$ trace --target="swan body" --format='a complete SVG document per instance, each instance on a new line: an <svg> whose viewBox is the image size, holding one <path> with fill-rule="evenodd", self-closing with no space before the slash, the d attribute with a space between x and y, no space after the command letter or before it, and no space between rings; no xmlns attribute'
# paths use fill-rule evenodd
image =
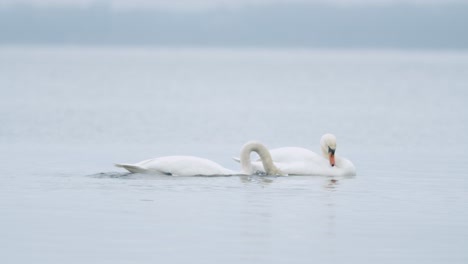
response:
<svg viewBox="0 0 468 264"><path fill-rule="evenodd" d="M166 156L157 158L145 160L134 164L114 164L118 167L124 168L133 173L142 173L161 174L177 176L198 175L230 175L235 174L235 172L226 168L215 162L207 159L193 156Z"/></svg>
<svg viewBox="0 0 468 264"><path fill-rule="evenodd" d="M260 163L263 171L270 175L283 174L274 164L268 149L262 144L251 140L242 147L240 155L241 171L240 173L226 168L215 162L207 159L193 156L168 156L145 160L134 164L115 164L115 166L123 168L133 173L141 173L160 174L178 176L195 176L199 175L208 176L220 175L253 174L254 171L252 167L250 156L251 152L255 152L259 155L261 159Z"/></svg>
<svg viewBox="0 0 468 264"><path fill-rule="evenodd" d="M330 134L325 134L321 139L320 143L321 149L321 155L307 149L299 147L286 147L269 150L273 161L277 168L284 173L290 175L311 175L334 176L356 176L356 170L354 165L350 160L335 155L336 145L336 139L334 135ZM264 171L261 162L256 161L251 164L253 170Z"/></svg>

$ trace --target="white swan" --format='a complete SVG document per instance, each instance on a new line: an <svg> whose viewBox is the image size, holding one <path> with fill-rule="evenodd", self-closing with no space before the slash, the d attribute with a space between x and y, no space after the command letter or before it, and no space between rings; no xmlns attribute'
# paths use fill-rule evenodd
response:
<svg viewBox="0 0 468 264"><path fill-rule="evenodd" d="M336 137L331 134L324 134L320 141L321 155L315 153L307 149L298 147L284 147L270 150L271 156L276 167L284 173L290 175L312 175L335 176L356 176L356 170L354 165L350 160L335 155L336 145ZM252 162L252 169L258 171L265 171L260 162ZM234 160L239 161L239 159Z"/></svg>
<svg viewBox="0 0 468 264"><path fill-rule="evenodd" d="M135 173L146 173L161 174L177 176L191 176L200 175L207 176L224 175L253 174L250 156L251 152L255 152L261 157L262 170L271 175L279 175L283 173L273 164L271 156L267 148L262 144L258 142L250 141L243 146L240 153L241 173L226 168L213 161L199 157L189 156L168 156L145 160L134 164L115 164L115 166L124 168L129 171Z"/></svg>

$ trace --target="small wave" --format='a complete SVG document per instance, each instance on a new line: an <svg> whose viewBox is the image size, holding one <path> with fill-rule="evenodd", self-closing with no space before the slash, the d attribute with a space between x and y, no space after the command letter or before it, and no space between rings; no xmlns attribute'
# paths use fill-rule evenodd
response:
<svg viewBox="0 0 468 264"><path fill-rule="evenodd" d="M92 175L87 175L88 177L97 178L126 178L124 179L132 178L132 174L133 176L134 174L127 172L100 172L102 173L90 174Z"/></svg>

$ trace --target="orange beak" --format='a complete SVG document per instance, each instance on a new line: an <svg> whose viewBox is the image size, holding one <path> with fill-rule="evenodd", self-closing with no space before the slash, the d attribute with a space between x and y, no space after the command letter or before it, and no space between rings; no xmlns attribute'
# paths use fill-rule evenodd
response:
<svg viewBox="0 0 468 264"><path fill-rule="evenodd" d="M329 158L330 164L332 167L335 166L335 160L334 153L329 153Z"/></svg>
<svg viewBox="0 0 468 264"><path fill-rule="evenodd" d="M334 155L335 153L335 149L333 149L329 147L328 148L328 152L330 165L333 167L335 166L335 159Z"/></svg>

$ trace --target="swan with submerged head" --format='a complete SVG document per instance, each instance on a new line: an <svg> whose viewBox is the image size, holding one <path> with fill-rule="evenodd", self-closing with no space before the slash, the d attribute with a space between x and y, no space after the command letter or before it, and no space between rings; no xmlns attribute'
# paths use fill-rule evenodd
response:
<svg viewBox="0 0 468 264"><path fill-rule="evenodd" d="M230 175L234 175L245 174L250 175L254 172L252 168L251 160L250 156L251 152L256 152L260 157L260 161L262 168L268 175L279 175L283 173L274 165L271 156L267 148L261 143L254 141L249 141L242 148L240 153L241 173L226 168L215 162L207 159L193 156L167 156L146 160L133 164L115 164L115 166L123 168L133 173L141 173L160 174L178 176L207 176Z"/></svg>
<svg viewBox="0 0 468 264"><path fill-rule="evenodd" d="M270 152L273 162L279 170L288 175L312 175L335 176L356 176L356 170L354 164L348 159L335 155L337 145L336 142L336 137L332 134L326 134L321 137L320 144L320 149L321 155L315 153L307 149L299 147L284 147L270 150ZM257 161L251 163L253 171L265 171L261 162ZM240 161L239 159L235 159L236 161Z"/></svg>

